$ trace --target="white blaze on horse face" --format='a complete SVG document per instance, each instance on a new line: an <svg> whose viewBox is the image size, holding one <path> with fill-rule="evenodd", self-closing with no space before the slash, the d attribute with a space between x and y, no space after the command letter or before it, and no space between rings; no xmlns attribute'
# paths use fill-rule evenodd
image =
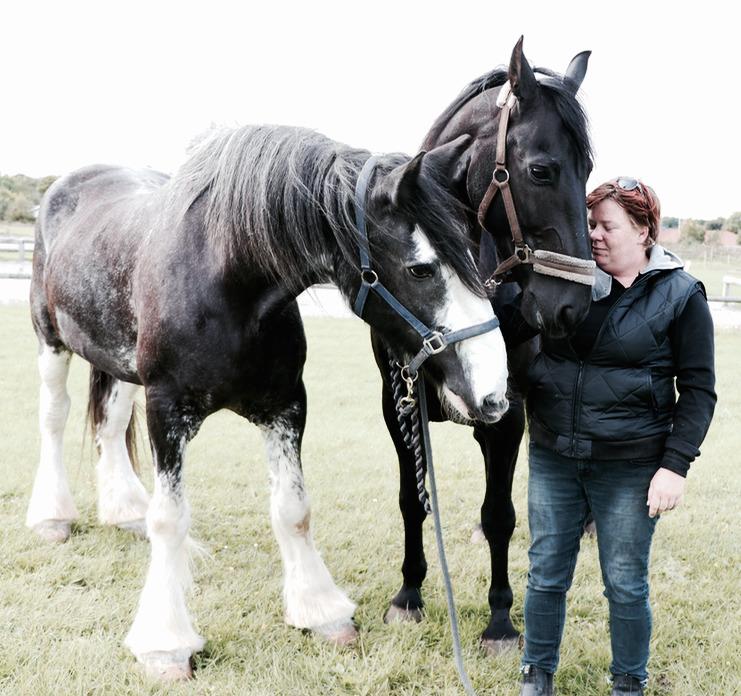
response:
<svg viewBox="0 0 741 696"><path fill-rule="evenodd" d="M470 403L461 395L456 393L446 384L442 384L442 392L448 404L454 407L465 419L476 419L470 408L480 409L488 397L505 405L507 385L507 363L506 348L499 328L461 341L448 348L455 350L462 368L465 381L468 385ZM490 301L477 295L466 287L457 275L447 266L443 265L440 270L445 286L446 303L436 311L435 325L443 326L452 332L492 320L494 314ZM436 254L423 232L418 227L415 231L415 240L418 251L417 255L420 263L436 260Z"/></svg>
<svg viewBox="0 0 741 696"><path fill-rule="evenodd" d="M324 630L328 625L344 626L351 623L356 606L336 585L314 545L310 529L310 507L300 463L298 447L299 431L281 418L262 427L270 471L271 503L270 507L272 526L279 545L284 567L284 599L286 623L296 627Z"/></svg>

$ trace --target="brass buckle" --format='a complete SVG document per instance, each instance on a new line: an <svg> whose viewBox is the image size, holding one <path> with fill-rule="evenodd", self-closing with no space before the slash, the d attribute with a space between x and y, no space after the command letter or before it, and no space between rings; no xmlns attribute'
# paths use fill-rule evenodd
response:
<svg viewBox="0 0 741 696"><path fill-rule="evenodd" d="M407 389L407 394L399 399L399 406L404 409L413 409L417 402L414 396L414 384L418 377L418 372L413 375L410 374L408 365L400 365L398 362L396 363L400 370L401 377L404 382Z"/></svg>

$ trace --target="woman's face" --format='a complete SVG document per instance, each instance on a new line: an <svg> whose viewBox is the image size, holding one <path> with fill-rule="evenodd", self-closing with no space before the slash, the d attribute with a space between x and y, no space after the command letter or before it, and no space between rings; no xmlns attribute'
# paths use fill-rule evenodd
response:
<svg viewBox="0 0 741 696"><path fill-rule="evenodd" d="M604 271L613 276L637 275L646 264L646 242L648 235L648 226L638 226L617 202L608 198L596 204L589 210L588 218L593 257L597 265Z"/></svg>

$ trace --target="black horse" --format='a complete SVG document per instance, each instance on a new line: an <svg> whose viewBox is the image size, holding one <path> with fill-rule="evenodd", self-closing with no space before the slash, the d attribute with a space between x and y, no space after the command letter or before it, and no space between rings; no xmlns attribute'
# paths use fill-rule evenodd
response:
<svg viewBox="0 0 741 696"><path fill-rule="evenodd" d="M468 207L469 233L479 245L479 268L483 278L517 281L498 285L492 303L502 322L506 341L528 332L517 328L507 332L506 316L520 317L511 304L516 295L522 315L532 327L530 336L539 331L556 337L568 334L584 317L591 301L591 255L586 218L585 187L592 161L586 118L575 96L586 72L588 51L573 58L564 76L542 69L532 70L522 52L522 38L512 53L509 68L498 68L471 83L435 122L422 147L433 148L468 133L473 139L459 161L454 180L460 200ZM508 345L510 410L497 424L471 423L485 460L486 490L481 510L481 525L491 553L490 620L481 637L486 652L494 653L520 637L509 618L513 597L508 577L508 546L516 523L511 491L518 450L524 431L524 371L538 346L536 341ZM423 605L421 588L427 569L422 540L422 527L426 514L418 496L413 453L404 441L405 424L398 416L393 389L398 382L394 352L377 332L372 332L374 353L383 378L383 413L400 461L400 503L405 533L402 587L392 601L385 620L421 620ZM427 401L431 420L476 421L472 414L465 420L431 395ZM509 173L493 176L510 189L515 216L508 212L505 191L492 200L492 172L498 169ZM538 258L555 261L547 267L538 266ZM499 129L506 108L510 123ZM521 229L520 243L514 226Z"/></svg>
<svg viewBox="0 0 741 696"><path fill-rule="evenodd" d="M282 127L248 127L217 132L197 145L188 162L172 180L161 174L104 166L85 167L55 182L43 199L36 236L31 297L33 323L39 340L41 455L26 522L46 539L66 540L76 514L60 452L69 403L65 383L72 352L91 362L91 411L99 447L99 517L105 523L141 528L144 517L151 546L151 564L127 645L150 672L169 678L189 676L189 658L204 642L192 627L185 601L190 514L181 483L184 448L209 414L226 407L257 424L264 433L270 466L272 523L284 561L285 621L344 644L356 635L352 621L355 605L335 584L313 543L309 527L310 513L299 454L307 409L302 374L307 345L294 296L311 284L332 280L349 300L361 289L359 246L369 253L374 266L361 277L379 279L418 320L443 334L493 320L494 315L477 274L458 200L445 186L470 139L467 135L412 159L396 154L377 158L364 201L368 244L356 224L356 182L370 153L344 146L311 131ZM474 337L430 358L441 400L453 393L452 410L461 407L492 423L506 411L506 355L501 333L497 330ZM125 440L137 384L145 387L147 421L155 465L155 490L151 503L132 471ZM397 352L411 355L420 349L420 337L403 317L371 292L362 315Z"/></svg>

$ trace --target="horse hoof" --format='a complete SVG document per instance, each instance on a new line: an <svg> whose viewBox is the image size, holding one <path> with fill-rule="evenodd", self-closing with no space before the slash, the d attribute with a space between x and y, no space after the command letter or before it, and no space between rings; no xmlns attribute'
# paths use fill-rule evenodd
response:
<svg viewBox="0 0 741 696"><path fill-rule="evenodd" d="M477 524L474 528L470 538L470 543L477 544L484 543L486 540L481 524Z"/></svg>
<svg viewBox="0 0 741 696"><path fill-rule="evenodd" d="M350 621L339 621L326 624L312 629L312 631L327 641L334 644L339 647L345 647L353 645L357 640L359 636L357 629L351 619Z"/></svg>
<svg viewBox="0 0 741 696"><path fill-rule="evenodd" d="M510 638L494 639L482 639L480 644L482 650L487 657L498 657L510 651L521 648L522 637L520 636Z"/></svg>
<svg viewBox="0 0 741 696"><path fill-rule="evenodd" d="M422 609L416 609L402 608L395 605L391 604L384 617L384 622L388 624L392 623L411 622L420 623L424 617Z"/></svg>
<svg viewBox="0 0 741 696"><path fill-rule="evenodd" d="M122 522L115 525L120 529L130 533L139 538L144 539L148 539L146 524L146 519L139 519L126 522Z"/></svg>
<svg viewBox="0 0 741 696"><path fill-rule="evenodd" d="M188 651L175 651L173 652L154 652L143 655L139 659L144 669L145 674L150 678L159 681L166 682L183 681L191 679L194 676Z"/></svg>
<svg viewBox="0 0 741 696"><path fill-rule="evenodd" d="M67 541L71 534L71 522L62 520L45 520L33 526L33 529L38 536L46 542L57 543L63 543Z"/></svg>

